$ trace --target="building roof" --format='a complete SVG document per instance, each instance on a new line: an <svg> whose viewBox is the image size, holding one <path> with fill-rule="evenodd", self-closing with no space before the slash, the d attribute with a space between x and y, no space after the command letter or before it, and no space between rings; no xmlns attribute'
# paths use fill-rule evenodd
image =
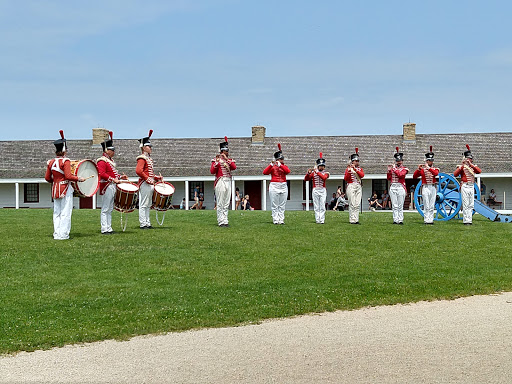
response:
<svg viewBox="0 0 512 384"><path fill-rule="evenodd" d="M424 162L424 155L432 144L435 155L435 164L443 172L452 173L460 162L465 149L465 144L469 144L476 164L481 167L484 173L512 173L512 132L502 133L432 134L416 134L416 141L404 141L402 135L332 136L265 137L264 144L253 144L251 137L229 138L230 155L236 160L237 166L236 175L261 175L263 170L269 163L277 149L277 143L281 143L285 161L295 175L306 173L308 168L312 168L321 151L327 163L327 170L332 174L343 174L351 155L358 146L361 159L361 164L366 174L385 174L388 164L392 164L396 145L404 155L404 165L412 170L419 164ZM224 138L174 139L163 139L153 136L152 140L156 174L161 173L164 177L181 176L209 176L210 161L219 151L219 144ZM0 179L44 177L47 160L53 158L55 147L50 139L33 141L0 141L0 149L3 155L0 161ZM115 158L119 171L131 177L135 176L136 157L140 154L138 139L115 139L116 154ZM92 140L68 140L69 151L68 156L72 159L96 159L102 155L101 146L92 144Z"/></svg>

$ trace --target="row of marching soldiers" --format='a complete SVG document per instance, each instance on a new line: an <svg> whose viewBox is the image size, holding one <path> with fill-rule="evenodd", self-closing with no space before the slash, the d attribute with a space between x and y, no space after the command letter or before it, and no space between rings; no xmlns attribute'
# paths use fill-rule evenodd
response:
<svg viewBox="0 0 512 384"><path fill-rule="evenodd" d="M53 221L54 225L53 239L68 239L71 226L73 188L69 182L81 182L85 179L72 174L70 160L66 156L68 148L62 130L60 130L61 139L55 141L56 157L48 161L45 179L52 184L52 197L54 201ZM97 161L97 165L100 182L100 193L103 197L101 213L101 234L114 234L111 222L117 183L128 179L126 175L120 175L114 162L115 150L112 131L109 138L102 143L103 154ZM139 221L141 229L151 229L150 214L154 185L163 178L155 175L150 138L154 131L150 130L148 136L139 140L141 153L137 158L136 173L139 177ZM229 157L228 141L226 136L219 146L220 152L211 162L210 172L215 176L214 188L217 201L217 217L218 227L229 227L228 218L229 203L231 199L232 171L236 170L235 160ZM270 175L269 192L273 224L284 225L285 209L288 192L286 176L291 171L285 163L281 145L278 144L279 151L275 152L271 163L263 170L263 174ZM434 166L434 154L430 146L430 151L425 154L425 163L418 166L412 177L422 179L422 191L425 224L433 224L439 169ZM393 213L393 224L403 225L403 207L406 193L405 178L409 171L403 164L403 154L396 146L395 163L388 166L387 177L391 184L389 189ZM467 144L463 162L454 172L454 176L461 176L461 188L463 219L464 225L471 225L474 200L473 196L475 175L481 173L480 168L474 164L470 149ZM347 184L346 190L349 206L349 222L358 225L364 172L360 165L360 157L357 147L345 171L344 178ZM304 179L313 183L312 193L316 224L325 224L326 182L330 174L326 170L326 162L321 153L314 168L309 169Z"/></svg>

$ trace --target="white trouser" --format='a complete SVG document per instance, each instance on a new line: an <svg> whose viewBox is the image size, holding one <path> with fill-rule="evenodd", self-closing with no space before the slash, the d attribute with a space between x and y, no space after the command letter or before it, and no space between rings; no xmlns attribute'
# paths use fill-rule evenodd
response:
<svg viewBox="0 0 512 384"><path fill-rule="evenodd" d="M215 189L215 193L217 201L217 217L218 225L223 225L228 224L228 214L229 206L231 198L231 178L227 177L221 177L217 182Z"/></svg>
<svg viewBox="0 0 512 384"><path fill-rule="evenodd" d="M325 214L326 210L325 206L326 198L326 188L322 187L315 187L312 192L313 201L315 216L316 223L324 223L325 219Z"/></svg>
<svg viewBox="0 0 512 384"><path fill-rule="evenodd" d="M462 206L463 216L463 223L472 223L472 218L474 206L474 183L464 183L461 187Z"/></svg>
<svg viewBox="0 0 512 384"><path fill-rule="evenodd" d="M434 219L435 205L436 199L437 189L435 185L428 185L424 184L422 187L422 197L423 203L424 223L433 223Z"/></svg>
<svg viewBox="0 0 512 384"><path fill-rule="evenodd" d="M392 183L389 192L391 200L392 206L393 217L393 221L397 223L403 222L403 209L405 198L406 192L404 188L401 183Z"/></svg>
<svg viewBox="0 0 512 384"><path fill-rule="evenodd" d="M151 226L150 219L150 208L152 204L152 198L153 194L154 186L149 184L143 181L139 189L139 217L140 227L147 227Z"/></svg>
<svg viewBox="0 0 512 384"><path fill-rule="evenodd" d="M346 192L348 200L349 208L349 219L350 223L354 223L359 222L359 214L361 203L362 192L362 188L360 184L356 183L349 183L346 189Z"/></svg>
<svg viewBox="0 0 512 384"><path fill-rule="evenodd" d="M284 224L284 216L286 203L288 192L287 182L270 182L269 187L269 195L271 204L273 223L276 224Z"/></svg>
<svg viewBox="0 0 512 384"><path fill-rule="evenodd" d="M102 205L100 217L101 229L101 233L109 232L113 231L111 223L112 219L112 213L114 205L114 199L116 191L116 186L112 182L106 189L105 193L102 198Z"/></svg>
<svg viewBox="0 0 512 384"><path fill-rule="evenodd" d="M65 196L61 198L54 199L53 220L54 228L53 238L57 240L62 240L69 239L69 235L71 227L71 220L73 205L73 194L74 190L72 186L69 185Z"/></svg>

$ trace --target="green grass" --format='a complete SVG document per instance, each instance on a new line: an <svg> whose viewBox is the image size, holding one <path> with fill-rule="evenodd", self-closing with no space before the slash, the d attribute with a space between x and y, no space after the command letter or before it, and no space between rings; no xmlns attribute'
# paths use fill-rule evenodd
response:
<svg viewBox="0 0 512 384"><path fill-rule="evenodd" d="M52 210L4 210L0 212L2 233L0 261L0 353L11 353L113 338L126 339L135 335L252 323L266 319L342 309L350 310L362 307L448 298L512 290L511 224L491 222L476 216L472 227L466 227L458 219L425 227L419 214L406 214L404 226L392 225L391 213L363 213L360 226L348 225L348 213L328 212L325 226L314 224L314 212L287 212L285 226L271 225L270 212L229 212L230 228L217 228L215 211L168 211L163 226L150 231L139 231L137 212L129 214L127 231L113 236L99 235L99 211L86 210L74 211L70 241L52 240ZM114 228L119 230L119 214L114 212Z"/></svg>

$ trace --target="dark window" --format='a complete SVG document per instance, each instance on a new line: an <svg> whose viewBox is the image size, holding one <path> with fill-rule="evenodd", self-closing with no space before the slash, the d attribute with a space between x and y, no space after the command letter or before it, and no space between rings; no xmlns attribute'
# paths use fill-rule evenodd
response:
<svg viewBox="0 0 512 384"><path fill-rule="evenodd" d="M24 202L27 203L39 203L39 184L35 183L27 183L25 184L24 185Z"/></svg>
<svg viewBox="0 0 512 384"><path fill-rule="evenodd" d="M287 187L288 191L287 200L290 200L290 182L291 181L287 180Z"/></svg>
<svg viewBox="0 0 512 384"><path fill-rule="evenodd" d="M202 181L196 181L192 182L193 181L189 182L189 199L190 201L194 201L194 191L197 186L199 192L198 193L204 192L204 182Z"/></svg>
<svg viewBox="0 0 512 384"><path fill-rule="evenodd" d="M377 195L379 200L384 191L388 189L387 183L387 179L376 179L372 180L372 195L374 191Z"/></svg>
<svg viewBox="0 0 512 384"><path fill-rule="evenodd" d="M309 186L309 199L312 200L312 195L313 183L310 179ZM303 180L303 200L307 199L306 198L306 182L307 181Z"/></svg>

